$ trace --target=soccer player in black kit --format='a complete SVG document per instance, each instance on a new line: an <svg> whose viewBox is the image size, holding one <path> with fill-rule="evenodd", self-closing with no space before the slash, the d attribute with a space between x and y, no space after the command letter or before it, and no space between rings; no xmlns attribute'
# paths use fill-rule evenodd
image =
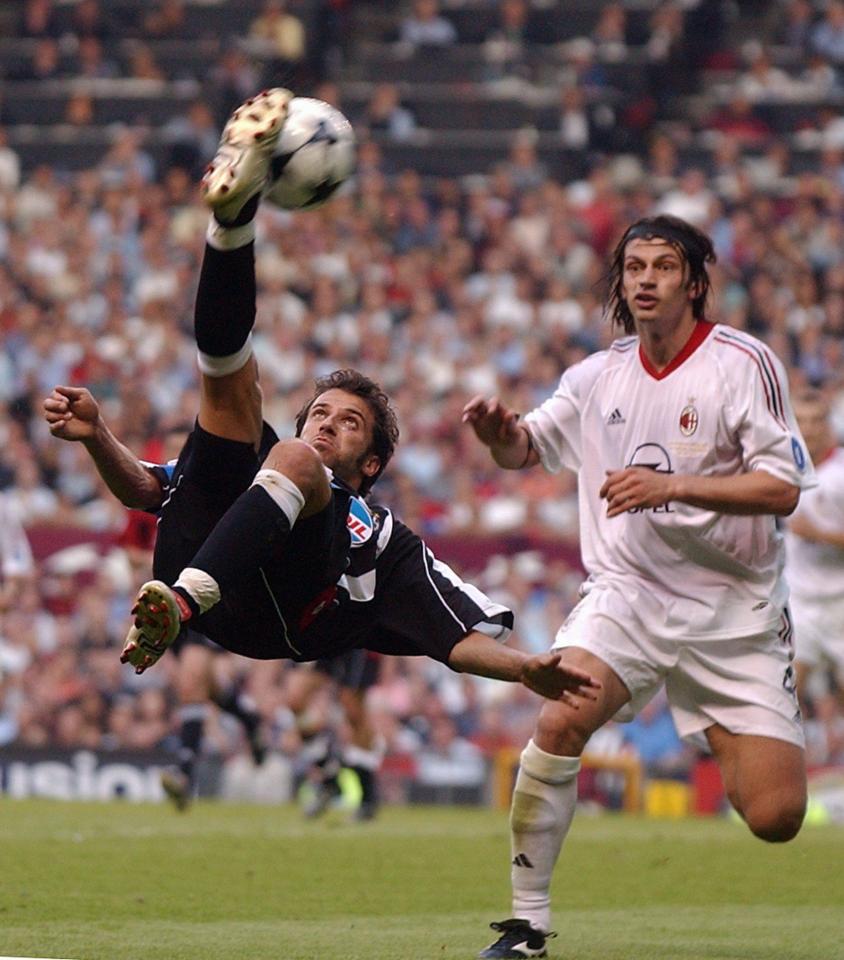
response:
<svg viewBox="0 0 844 960"><path fill-rule="evenodd" d="M367 494L388 463L398 438L398 426L387 398L376 383L354 370L339 370L317 380L314 392L297 417L295 438L280 440L262 417L261 391L250 337L255 315L254 218L291 93L277 89L265 91L236 110L224 130L220 147L203 180L203 194L212 214L196 300L195 327L201 380L199 417L165 488L116 438L105 456L122 483L142 487L147 501L159 498L160 520L151 581L141 586L133 611L134 619L121 658L143 673L190 626L231 652L258 659L316 660L358 648L399 655L428 655L459 671L522 683L546 697L573 702L592 695L596 682L584 671L562 667L557 653L530 656L500 643L512 628L512 613L466 582L433 556L421 539L383 507L368 501ZM45 413L53 428L73 416L73 401L58 392L45 403Z"/></svg>

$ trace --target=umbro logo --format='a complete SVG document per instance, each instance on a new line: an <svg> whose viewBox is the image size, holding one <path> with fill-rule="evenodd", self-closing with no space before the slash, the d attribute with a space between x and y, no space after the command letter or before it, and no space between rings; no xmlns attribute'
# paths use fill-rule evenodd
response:
<svg viewBox="0 0 844 960"><path fill-rule="evenodd" d="M607 425L618 425L623 424L626 422L625 418L619 408L615 408L607 419Z"/></svg>
<svg viewBox="0 0 844 960"><path fill-rule="evenodd" d="M516 855L512 861L512 865L533 869L533 865L529 859L524 853L521 853Z"/></svg>

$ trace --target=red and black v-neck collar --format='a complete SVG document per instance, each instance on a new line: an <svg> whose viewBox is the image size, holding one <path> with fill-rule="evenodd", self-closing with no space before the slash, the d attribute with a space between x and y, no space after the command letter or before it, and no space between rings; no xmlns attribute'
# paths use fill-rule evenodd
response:
<svg viewBox="0 0 844 960"><path fill-rule="evenodd" d="M657 380L662 380L684 363L706 339L714 329L715 324L704 320L698 320L687 342L665 368L658 370L654 367L647 357L640 341L639 348L639 357L643 367L649 376Z"/></svg>

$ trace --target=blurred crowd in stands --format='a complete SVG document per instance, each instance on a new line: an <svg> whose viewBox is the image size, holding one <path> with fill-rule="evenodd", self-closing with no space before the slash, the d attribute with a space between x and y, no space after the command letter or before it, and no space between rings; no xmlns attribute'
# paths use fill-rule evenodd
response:
<svg viewBox="0 0 844 960"><path fill-rule="evenodd" d="M393 25L387 39L414 47L461 42L451 14L467 6L489 13L486 78L547 79L561 105L555 131L561 147L580 152L583 175L567 182L537 148L537 131L521 129L500 162L462 178L433 177L395 164L379 133L406 143L421 131L405 89L375 82L355 109L344 102L343 65L355 57L342 33L353 4L268 1L257 13L242 44L224 49L185 112L166 121L170 147L163 155L146 149L144 127L122 127L97 165L75 170L44 162L25 166L0 132L0 491L30 533L38 573L6 584L0 636L0 743L100 748L161 746L173 732L169 658L139 678L117 662L131 595L146 575L151 532L144 518L131 518L105 491L83 450L49 437L40 403L56 384L85 384L97 397L114 432L147 461L163 461L168 434L189 427L198 406L191 309L207 219L195 187L202 163L213 154L224 114L245 95L305 62L312 93L347 109L361 137L357 173L345 192L320 211L292 213L264 206L258 215L256 351L263 377L267 417L283 436L316 376L341 366L355 366L379 380L394 399L403 432L398 454L374 492L453 563L517 610L517 642L531 651L548 648L579 584L574 477L497 471L460 422L462 405L475 393L497 394L524 411L551 394L563 370L614 338L601 307L607 251L630 220L658 210L687 218L713 235L718 256L709 316L765 339L788 365L793 385L816 385L830 398L837 435L844 441L844 126L839 115L844 61L844 2L654 3L632 37L626 3L594 4L592 32L569 43L560 71L549 79L529 73L534 28L566 5L528 2L363 4ZM386 659L369 703L390 751L465 764L527 740L537 708L536 697L517 687L458 676L428 661ZM72 5L25 0L17 31L35 42L31 61L7 77L31 81L73 77L156 76L155 39L180 36L188 2L169 0L132 7L85 0ZM256 699L276 749L294 755L297 735L285 703L286 665L219 657L219 670ZM636 749L654 771L686 771L694 754L675 740L660 701L607 749ZM817 698L808 719L811 764L844 763L844 715L833 694ZM609 68L638 55L642 87L613 96ZM221 720L207 729L207 748L228 757L244 746ZM736 46L727 27L746 5L765 32ZM128 33L138 39L130 63L109 59L106 40ZM324 32L316 38L302 26L324 17ZM96 110L68 99L67 112ZM313 708L332 711L328 697Z"/></svg>

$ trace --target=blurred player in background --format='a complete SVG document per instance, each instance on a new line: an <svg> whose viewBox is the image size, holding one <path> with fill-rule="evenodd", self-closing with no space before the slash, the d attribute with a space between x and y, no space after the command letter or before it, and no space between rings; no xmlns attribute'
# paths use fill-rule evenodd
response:
<svg viewBox="0 0 844 960"><path fill-rule="evenodd" d="M175 459L160 466L138 460L114 438L101 416L98 403L86 388L57 386L45 404L45 411L60 405L68 414L59 423L51 422L51 435L64 440L82 443L111 492L131 511L121 541L134 571L144 576L149 575L154 547L157 515L169 495ZM179 705L179 743L177 764L162 773L162 785L178 809L185 810L192 795L196 761L200 752L209 701L239 721L242 726L254 763L262 764L266 752L262 734L260 717L251 700L233 685L219 686L215 678L214 661L219 648L197 631L187 630L172 647L178 661L175 684ZM181 429L170 432L165 440L165 458L168 451L176 454L189 430Z"/></svg>
<svg viewBox="0 0 844 960"><path fill-rule="evenodd" d="M634 222L615 249L610 272L609 314L628 336L566 370L554 395L522 420L495 398L474 397L465 407L464 417L501 467L518 470L541 464L552 472L565 467L578 472L581 546L587 578L581 600L559 631L554 645L566 662L589 672L603 683L598 695L575 711L564 703L544 703L533 738L523 752L511 806L513 918L493 925L501 937L480 954L488 959L545 956L550 926L550 880L575 810L580 755L591 734L624 709L628 720L664 683L677 729L682 736L704 735L719 765L730 801L756 836L772 842L791 840L801 827L806 803L804 741L794 685L782 542L773 518L793 512L802 489L814 484L814 472L789 404L784 368L755 337L705 321L709 265L715 258L710 238L683 220L662 215Z"/></svg>
<svg viewBox="0 0 844 960"><path fill-rule="evenodd" d="M798 509L789 519L786 529L786 576L790 589L790 608L794 619L797 687L801 702L805 700L808 684L814 671L823 666L832 668L839 698L844 702L844 449L836 445L830 422L829 405L820 390L804 389L794 397L795 414L817 472L818 486L802 496Z"/></svg>
<svg viewBox="0 0 844 960"><path fill-rule="evenodd" d="M32 578L35 572L35 565L31 547L14 502L0 490L0 616L14 604L15 598L23 582ZM0 619L0 636L2 636L2 619Z"/></svg>
<svg viewBox="0 0 844 960"><path fill-rule="evenodd" d="M300 735L303 740L303 758L307 766L307 777L314 791L303 807L307 817L319 817L333 802L342 798L341 771L344 767L354 772L360 784L360 803L355 812L355 818L362 820L373 819L378 807L377 773L384 755L384 745L372 725L366 703L367 691L378 682L380 655L372 651L358 649L348 651L336 657L322 659L296 670L289 683L289 707L296 716ZM345 716L345 735L341 736L331 718L308 708L316 695L327 688L336 698Z"/></svg>

